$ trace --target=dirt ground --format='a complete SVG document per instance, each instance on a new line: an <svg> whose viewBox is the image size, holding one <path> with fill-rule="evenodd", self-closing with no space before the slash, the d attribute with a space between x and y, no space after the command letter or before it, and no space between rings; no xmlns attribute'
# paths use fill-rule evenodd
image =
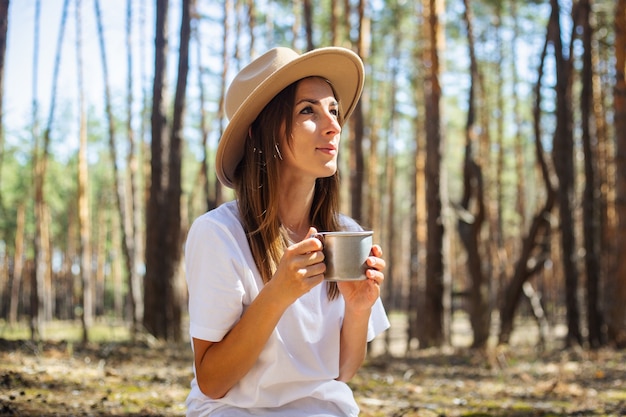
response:
<svg viewBox="0 0 626 417"><path fill-rule="evenodd" d="M499 348L484 352L460 349L417 350L410 357L385 355L379 351L375 357L371 357L351 383L364 417L500 416L626 416L626 352L609 350L593 351L555 349L540 354L528 345L509 349ZM149 341L105 343L83 346L66 342L49 342L36 344L28 341L11 341L0 339L0 416L183 416L185 412L184 402L190 382L192 361L189 344L167 345Z"/></svg>

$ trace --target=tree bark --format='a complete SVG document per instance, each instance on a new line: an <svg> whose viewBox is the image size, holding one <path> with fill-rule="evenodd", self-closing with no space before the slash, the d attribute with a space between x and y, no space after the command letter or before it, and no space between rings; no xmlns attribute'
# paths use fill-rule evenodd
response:
<svg viewBox="0 0 626 417"><path fill-rule="evenodd" d="M171 255L164 236L167 226L167 219L163 212L167 204L167 197L166 192L168 168L167 163L167 156L169 152L169 141L167 129L167 118L165 98L166 94L166 79L168 46L167 25L169 0L157 0L156 5L155 48L155 58L151 123L152 127L151 158L151 177L149 199L147 208L146 251L146 275L144 281L145 310L143 322L146 330L156 337L162 339L167 339L167 315L163 304L167 299L168 286L173 275L174 269L170 263Z"/></svg>
<svg viewBox="0 0 626 417"><path fill-rule="evenodd" d="M618 243L616 249L616 269L609 284L609 290L612 295L607 317L608 321L608 336L612 344L620 348L626 348L626 258L624 254L626 250L626 77L625 73L626 61L626 0L617 0L615 8L615 74L616 80L613 93L614 97L614 127L616 148L615 163L615 184L616 188L615 203L615 209L617 216L617 237Z"/></svg>
<svg viewBox="0 0 626 417"><path fill-rule="evenodd" d="M9 324L13 325L17 323L18 317L18 310L20 303L20 296L23 279L24 263L25 258L24 253L25 217L25 206L22 202L19 206L17 211L15 245L13 276L9 301Z"/></svg>
<svg viewBox="0 0 626 417"><path fill-rule="evenodd" d="M582 345L582 335L580 331L580 316L577 298L579 275L575 261L576 257L576 237L574 233L574 221L573 217L574 199L574 159L572 93L572 59L571 54L567 59L563 54L562 33L559 16L561 11L558 0L551 0L552 14L551 21L554 26L552 41L554 46L556 66L556 129L552 154L554 167L559 181L557 194L560 222L559 226L563 268L565 279L566 311L568 332L566 339L566 345Z"/></svg>
<svg viewBox="0 0 626 417"><path fill-rule="evenodd" d="M138 260L140 256L138 248L140 224L139 211L141 195L138 191L138 174L139 166L133 124L133 105L134 101L133 90L133 70L132 31L132 0L127 0L126 25L127 71L127 112L126 129L128 137L127 167L128 175L128 184L125 188L128 192L123 216L121 220L120 229L121 249L125 259L126 272L128 279L129 301L131 320L131 337L135 337L143 318L143 295L141 289L141 278L137 268Z"/></svg>
<svg viewBox="0 0 626 417"><path fill-rule="evenodd" d="M142 311L137 272L134 266L135 254L134 218L133 214L134 204L134 171L136 164L134 160L134 141L132 131L132 82L127 80L128 93L127 98L128 113L127 126L129 150L127 156L129 175L129 187L122 187L121 183L116 142L115 122L113 112L105 41L99 0L94 0L94 6L97 25L103 76L105 108L109 149L111 161L116 212L120 219L119 225L120 229L121 250L124 261L126 273L128 277L129 298L131 311L131 335L135 338L140 320ZM130 49L130 40L127 38L127 60L129 72L128 77L132 77L132 55ZM127 9L127 22L130 22L130 5ZM125 199L123 195L125 189L131 190ZM127 27L127 37L131 29Z"/></svg>
<svg viewBox="0 0 626 417"><path fill-rule="evenodd" d="M363 99L360 99L357 104L349 121L350 125L350 139L351 144L350 161L350 186L351 208L351 216L358 222L366 221L363 218L363 185L365 176L365 169L363 145L364 130ZM366 63L368 52L368 46L366 42L368 34L364 33L368 25L365 24L364 5L364 0L359 0L358 5L358 38L356 42L356 52ZM350 27L345 27L348 31Z"/></svg>
<svg viewBox="0 0 626 417"><path fill-rule="evenodd" d="M535 151L536 160L545 186L546 199L543 205L538 211L533 218L526 236L523 240L519 258L515 264L514 274L503 290L503 297L500 306L500 328L498 340L498 344L508 344L513 328L513 320L523 292L524 284L535 274L542 270L548 255L551 226L550 219L555 199L554 180L544 156L544 151L541 139L541 93L543 78L543 70L547 52L552 24L549 22L545 43L540 57L540 61L535 89L535 103L533 109L533 120Z"/></svg>
<svg viewBox="0 0 626 417"><path fill-rule="evenodd" d="M593 98L593 78L592 47L591 5L590 0L581 0L579 4L581 13L580 22L582 33L583 49L583 64L581 81L582 87L580 100L581 112L582 143L584 155L585 186L582 203L583 214L582 218L583 224L585 253L587 305L586 303L588 335L588 343L593 348L599 348L603 343L602 333L603 321L599 306L600 285L600 225L601 221L600 212L599 184L597 180L596 169L597 165L597 148L593 145L598 142L592 130L592 124L594 115L592 110Z"/></svg>
<svg viewBox="0 0 626 417"><path fill-rule="evenodd" d="M313 40L313 10L312 12L313 7L310 0L302 0L302 4L304 20L305 31L307 50L309 51L314 49L315 47Z"/></svg>
<svg viewBox="0 0 626 417"><path fill-rule="evenodd" d="M224 15L223 22L224 30L222 48L222 72L220 78L220 97L218 105L218 111L217 116L219 128L219 137L221 138L225 128L224 124L225 118L225 113L224 102L227 89L227 79L230 59L229 48L230 18L233 13L233 5L231 0L224 0ZM208 209L211 209L211 203L213 203L215 207L223 203L223 192L222 185L216 178L215 180L214 197L207 204L209 205ZM250 52L252 56L252 49ZM237 56L238 52L234 54Z"/></svg>
<svg viewBox="0 0 626 417"><path fill-rule="evenodd" d="M165 101L163 97L165 88L167 42L166 29L168 0L158 0L157 5L157 24L155 46L155 80L153 94L153 107L152 120L153 132L152 155L152 181L148 213L147 264L145 287L146 314L144 316L144 324L147 330L157 338L178 341L181 337L182 307L182 295L179 271L182 244L181 223L181 192L182 130L184 117L185 97L188 69L188 53L191 30L191 0L183 0L180 34L178 74L174 103L174 113L172 119L171 132L167 132Z"/></svg>
<svg viewBox="0 0 626 417"><path fill-rule="evenodd" d="M4 121L3 117L4 113L4 74L8 24L9 0L0 0L0 189L2 189L2 177L4 153ZM0 217L5 217L6 215L2 194L0 192Z"/></svg>
<svg viewBox="0 0 626 417"><path fill-rule="evenodd" d="M468 111L465 135L466 139L463 175L463 194L460 204L460 213L458 221L458 231L468 257L467 263L468 271L472 283L469 290L470 312L470 321L473 333L472 348L483 348L488 342L491 319L489 303L490 286L483 270L481 249L484 245L481 238L481 232L485 222L484 185L482 169L479 163L474 159L475 149L475 136L473 132L477 130L476 121L476 99L475 92L481 89L480 75L474 49L474 38L470 4L469 0L464 0L465 6L464 18L467 28L468 43L470 62L470 84L468 102ZM485 130L487 126L480 126L480 130Z"/></svg>
<svg viewBox="0 0 626 417"><path fill-rule="evenodd" d="M45 283L50 281L51 273L51 256L49 234L49 215L45 199L45 182L49 152L51 131L55 113L62 47L69 4L69 0L64 0L61 18L61 22L58 37L53 72L49 111L47 123L43 136L43 144L39 146L39 136L37 120L37 83L40 13L40 0L36 4L33 86L33 124L32 128L33 138L35 144L33 160L34 174L35 232L34 244L35 250L35 272L32 276L30 318L31 339L36 340L41 337L42 314L45 310Z"/></svg>
<svg viewBox="0 0 626 417"><path fill-rule="evenodd" d="M93 279L91 257L91 228L88 189L89 178L88 174L86 116L86 106L84 94L82 48L82 18L81 11L82 7L81 0L76 0L75 6L76 28L76 41L77 77L79 120L78 186L78 214L80 239L81 265L80 269L82 285L82 312L81 319L83 334L83 343L89 342L89 331L93 322Z"/></svg>
<svg viewBox="0 0 626 417"><path fill-rule="evenodd" d="M444 11L438 9L437 0L424 0L424 8L426 20L425 29L427 33L427 46L425 51L424 62L427 69L425 75L424 94L426 125L426 162L425 166L427 210L427 239L426 282L424 306L421 313L420 348L439 346L444 342L444 334L443 327L444 323L443 310L444 283L443 244L444 233L441 192L441 167L442 151L441 118L440 113L441 89L439 81L439 43L440 27L439 14Z"/></svg>

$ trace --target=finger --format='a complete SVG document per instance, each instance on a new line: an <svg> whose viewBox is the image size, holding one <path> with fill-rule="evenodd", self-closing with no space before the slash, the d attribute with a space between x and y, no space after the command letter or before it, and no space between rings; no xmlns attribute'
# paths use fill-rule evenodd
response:
<svg viewBox="0 0 626 417"><path fill-rule="evenodd" d="M367 263L368 267L381 271L385 269L386 265L386 263L384 259L379 257L373 256L371 256L367 258Z"/></svg>
<svg viewBox="0 0 626 417"><path fill-rule="evenodd" d="M366 277L377 285L381 285L384 280L384 274L380 271L374 269L370 269L366 271Z"/></svg>
<svg viewBox="0 0 626 417"><path fill-rule="evenodd" d="M371 255L381 258L382 258L383 254L382 248L377 244L375 244L374 246L373 244L371 251Z"/></svg>
<svg viewBox="0 0 626 417"><path fill-rule="evenodd" d="M306 238L299 242L291 246L291 247L294 252L298 254L307 254L314 251L322 251L323 246L320 240L310 235ZM314 227L310 229L315 230Z"/></svg>
<svg viewBox="0 0 626 417"><path fill-rule="evenodd" d="M307 266L309 266L319 264L324 264L324 260L325 256L321 250L314 250L316 251L311 251L306 253L302 255L302 265L306 267Z"/></svg>

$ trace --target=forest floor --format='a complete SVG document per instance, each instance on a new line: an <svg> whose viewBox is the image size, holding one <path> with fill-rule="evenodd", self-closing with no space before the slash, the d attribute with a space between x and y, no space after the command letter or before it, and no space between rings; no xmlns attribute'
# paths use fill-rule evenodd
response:
<svg viewBox="0 0 626 417"><path fill-rule="evenodd" d="M371 356L350 384L362 411L360 417L508 416L626 416L626 352L607 349L594 351L554 348L538 351L533 344L518 343L505 348L492 348L483 352L462 348L412 350L409 356L404 354L405 347L397 341L387 355L378 338L372 346ZM0 416L185 416L184 403L192 373L192 358L189 343L165 344L148 339L132 343L127 341L101 342L87 345L59 340L36 343L24 340L0 339ZM400 336L397 329L392 335Z"/></svg>

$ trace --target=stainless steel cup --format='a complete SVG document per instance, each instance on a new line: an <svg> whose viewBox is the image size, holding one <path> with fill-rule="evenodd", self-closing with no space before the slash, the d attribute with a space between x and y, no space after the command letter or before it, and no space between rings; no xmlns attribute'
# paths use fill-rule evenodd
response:
<svg viewBox="0 0 626 417"><path fill-rule="evenodd" d="M335 232L319 232L316 236L323 244L323 252L325 256L325 262L326 266L325 279L329 281L340 281L361 280L365 280L366 261L371 252L373 231L337 231Z"/></svg>

